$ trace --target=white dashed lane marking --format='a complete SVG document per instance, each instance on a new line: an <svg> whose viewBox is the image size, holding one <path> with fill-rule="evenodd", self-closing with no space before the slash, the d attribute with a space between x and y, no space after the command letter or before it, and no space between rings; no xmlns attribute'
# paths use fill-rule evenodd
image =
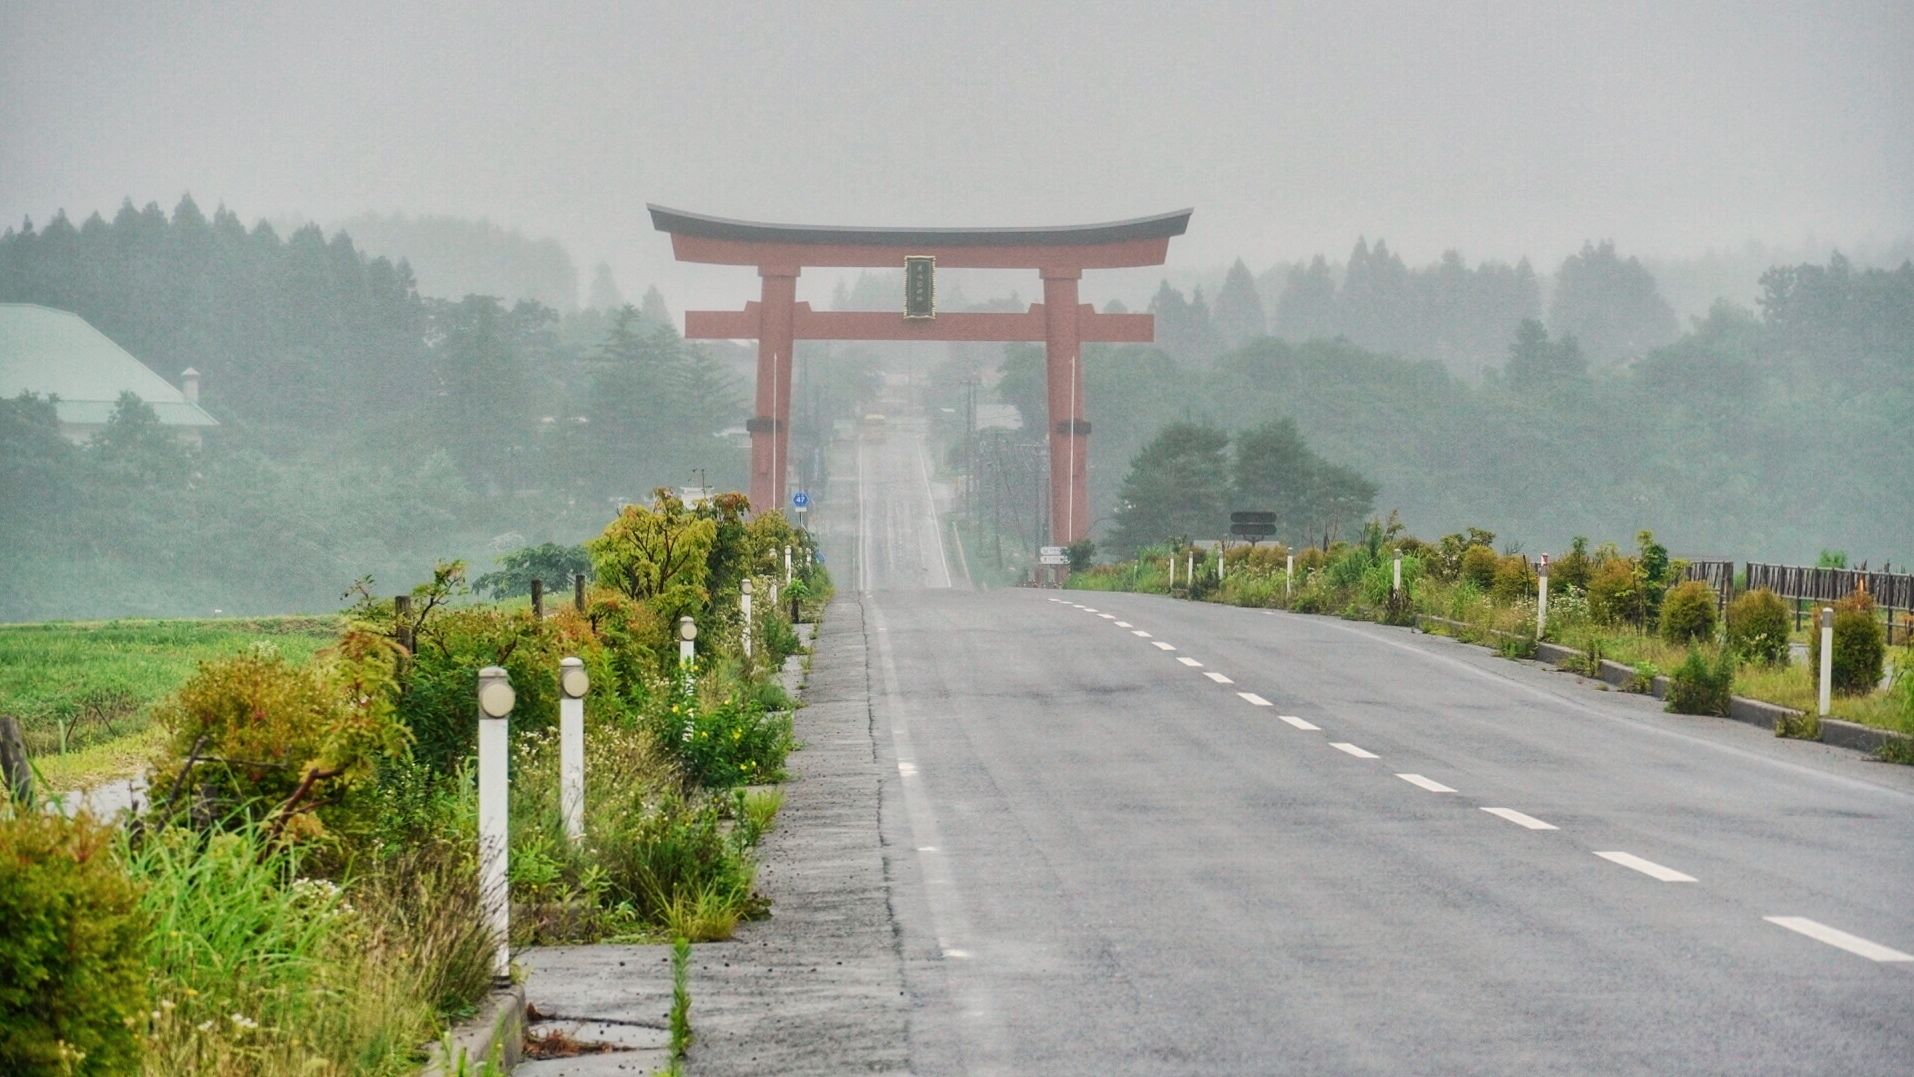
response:
<svg viewBox="0 0 1914 1077"><path fill-rule="evenodd" d="M1481 810L1531 830L1557 830L1556 826L1516 810L1502 807L1483 807Z"/></svg>
<svg viewBox="0 0 1914 1077"><path fill-rule="evenodd" d="M1211 671L1206 671L1204 675L1216 683L1223 684L1234 684L1233 680L1222 673Z"/></svg>
<svg viewBox="0 0 1914 1077"><path fill-rule="evenodd" d="M1098 616L1103 619L1110 620L1115 620L1115 615L1107 613L1099 613Z"/></svg>
<svg viewBox="0 0 1914 1077"><path fill-rule="evenodd" d="M1616 851L1595 851L1597 856L1664 882L1696 882L1695 878L1684 873L1653 862L1626 852Z"/></svg>
<svg viewBox="0 0 1914 1077"><path fill-rule="evenodd" d="M1144 630L1137 629L1132 630L1132 634L1142 638L1151 638L1153 634Z"/></svg>
<svg viewBox="0 0 1914 1077"><path fill-rule="evenodd" d="M1177 648L1172 645L1162 641L1153 641L1153 646L1164 651L1175 651Z"/></svg>
<svg viewBox="0 0 1914 1077"><path fill-rule="evenodd" d="M1199 668L1203 665L1200 661L1187 657L1178 657L1178 662L1188 667Z"/></svg>
<svg viewBox="0 0 1914 1077"><path fill-rule="evenodd" d="M1255 706L1265 707L1274 706L1271 702L1255 693L1247 692L1238 692L1239 697L1251 704Z"/></svg>
<svg viewBox="0 0 1914 1077"><path fill-rule="evenodd" d="M1763 920L1877 962L1914 962L1914 956L1828 926L1804 917L1794 916L1766 916Z"/></svg>
<svg viewBox="0 0 1914 1077"><path fill-rule="evenodd" d="M1332 742L1331 747L1344 752L1359 759L1377 759L1377 755L1350 743L1344 742Z"/></svg>
<svg viewBox="0 0 1914 1077"><path fill-rule="evenodd" d="M1128 622L1119 620L1114 622L1116 627L1129 628L1134 627Z"/></svg>
<svg viewBox="0 0 1914 1077"><path fill-rule="evenodd" d="M1295 728L1305 731L1319 731L1319 727L1294 715L1278 715L1279 719Z"/></svg>
<svg viewBox="0 0 1914 1077"><path fill-rule="evenodd" d="M1457 790L1419 774L1411 773L1398 773L1397 777L1418 787L1434 793L1453 793Z"/></svg>

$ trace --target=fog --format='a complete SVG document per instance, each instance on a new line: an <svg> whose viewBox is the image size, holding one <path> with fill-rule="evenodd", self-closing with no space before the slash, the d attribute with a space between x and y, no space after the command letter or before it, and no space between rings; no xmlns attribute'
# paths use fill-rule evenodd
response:
<svg viewBox="0 0 1914 1077"><path fill-rule="evenodd" d="M741 218L810 223L987 225L1100 221L1196 206L1191 233L1174 247L1172 269L1345 253L1357 235L1385 236L1414 263L1455 247L1471 258L1558 260L1594 238L1646 257L1688 255L1760 241L1828 247L1899 238L1914 226L1914 16L1907 4L1441 5L950 4L421 6L346 3L267 11L252 5L7 4L0 16L0 220L112 210L123 197L225 203L247 219L296 215L332 224L369 210L476 216L563 242L582 266L607 260L622 283L656 285L680 304L731 306L748 282L735 273L676 266L642 211L648 201ZM1091 277L1085 294L1136 287Z"/></svg>
<svg viewBox="0 0 1914 1077"><path fill-rule="evenodd" d="M454 555L483 572L509 550L588 538L617 506L661 486L745 484L753 349L679 339L686 309L735 309L758 293L751 269L676 264L645 206L806 225L1075 225L1194 208L1164 267L1085 274L1083 299L1156 314L1156 344L1085 348L1091 514L1106 551L1221 531L1227 512L1284 499L1285 541L1325 541L1393 511L1425 538L1478 526L1532 552L1658 533L1678 555L1812 563L1824 551L1903 566L1914 553L1914 72L1914 8L1905 4L1523 5L810 4L306 6L9 3L0 7L0 543L0 618L329 609L354 578L403 587ZM1046 415L1039 348L800 346L791 431L795 484L823 490L835 422L867 413L883 368L909 377L961 527L1026 561L1038 543ZM150 368L140 406L61 380L75 332L68 311ZM941 273L940 309L1016 309L1040 296L1035 273ZM797 295L815 306L896 309L900 274L807 270ZM1143 512L1191 473L1210 477L1181 517ZM973 382L995 427L968 429Z"/></svg>

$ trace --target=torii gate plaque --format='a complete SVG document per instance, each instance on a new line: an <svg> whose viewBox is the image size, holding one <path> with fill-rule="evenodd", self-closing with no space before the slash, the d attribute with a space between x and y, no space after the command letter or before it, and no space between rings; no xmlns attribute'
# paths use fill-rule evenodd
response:
<svg viewBox="0 0 1914 1077"><path fill-rule="evenodd" d="M739 311L688 311L684 320L687 339L756 339L759 343L754 417L747 424L751 439L750 500L758 508L783 506L788 452L792 349L797 340L1038 341L1045 342L1050 462L1051 542L1068 545L1086 535L1090 524L1086 478L1089 423L1084 417L1080 345L1095 342L1151 342L1155 335L1151 314L1102 314L1077 300L1082 270L1161 265L1170 239L1185 232L1191 210L1108 224L1034 228L932 229L794 226L728 220L649 205L654 227L671 235L675 258L686 262L756 266L762 281L762 298ZM1043 302L1022 313L946 313L928 317L921 307L897 313L869 311L817 311L795 300L795 281L804 266L843 268L903 268L907 258L940 268L1037 269L1043 281Z"/></svg>

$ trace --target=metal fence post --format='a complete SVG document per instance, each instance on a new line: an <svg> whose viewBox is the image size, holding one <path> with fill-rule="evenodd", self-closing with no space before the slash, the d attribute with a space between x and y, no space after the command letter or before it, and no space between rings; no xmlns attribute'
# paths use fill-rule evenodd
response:
<svg viewBox="0 0 1914 1077"><path fill-rule="evenodd" d="M493 976L501 982L509 980L509 933L510 899L508 877L509 841L509 798L507 765L509 718L516 700L506 669L493 666L482 669L478 676L478 821L480 905L494 940Z"/></svg>
<svg viewBox="0 0 1914 1077"><path fill-rule="evenodd" d="M1538 582L1536 636L1539 640L1545 637L1549 596L1549 561L1547 553L1541 555L1538 572Z"/></svg>
<svg viewBox="0 0 1914 1077"><path fill-rule="evenodd" d="M1834 613L1832 607L1822 607L1820 619L1820 646L1818 712L1821 717L1828 717L1831 707L1831 696L1833 635Z"/></svg>
<svg viewBox="0 0 1914 1077"><path fill-rule="evenodd" d="M583 818L585 769L584 746L584 716L585 698L589 689L589 678L580 657L569 656L561 659L559 676L560 698L560 748L561 812L567 837L575 845L584 838Z"/></svg>

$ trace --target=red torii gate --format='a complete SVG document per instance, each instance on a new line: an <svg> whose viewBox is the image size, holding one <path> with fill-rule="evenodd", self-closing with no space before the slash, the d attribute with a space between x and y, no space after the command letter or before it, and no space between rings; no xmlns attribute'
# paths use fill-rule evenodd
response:
<svg viewBox="0 0 1914 1077"><path fill-rule="evenodd" d="M686 262L756 266L762 281L762 298L738 311L687 311L684 336L689 339L757 339L756 411L747 424L751 439L750 500L758 508L783 506L788 451L792 350L797 340L1020 341L1045 342L1051 486L1051 542L1065 545L1084 537L1090 525L1086 476L1089 423L1084 417L1082 380L1077 368L1083 342L1152 342L1155 330L1151 314L1102 314L1077 300L1082 270L1163 264L1170 239L1185 232L1191 210L1114 223L1059 227L938 229L794 226L730 220L649 205L654 227L671 235L675 258ZM927 255L938 268L1037 269L1043 281L1043 302L1022 313L948 313L924 317L877 311L817 311L795 300L795 282L803 267L887 268Z"/></svg>

